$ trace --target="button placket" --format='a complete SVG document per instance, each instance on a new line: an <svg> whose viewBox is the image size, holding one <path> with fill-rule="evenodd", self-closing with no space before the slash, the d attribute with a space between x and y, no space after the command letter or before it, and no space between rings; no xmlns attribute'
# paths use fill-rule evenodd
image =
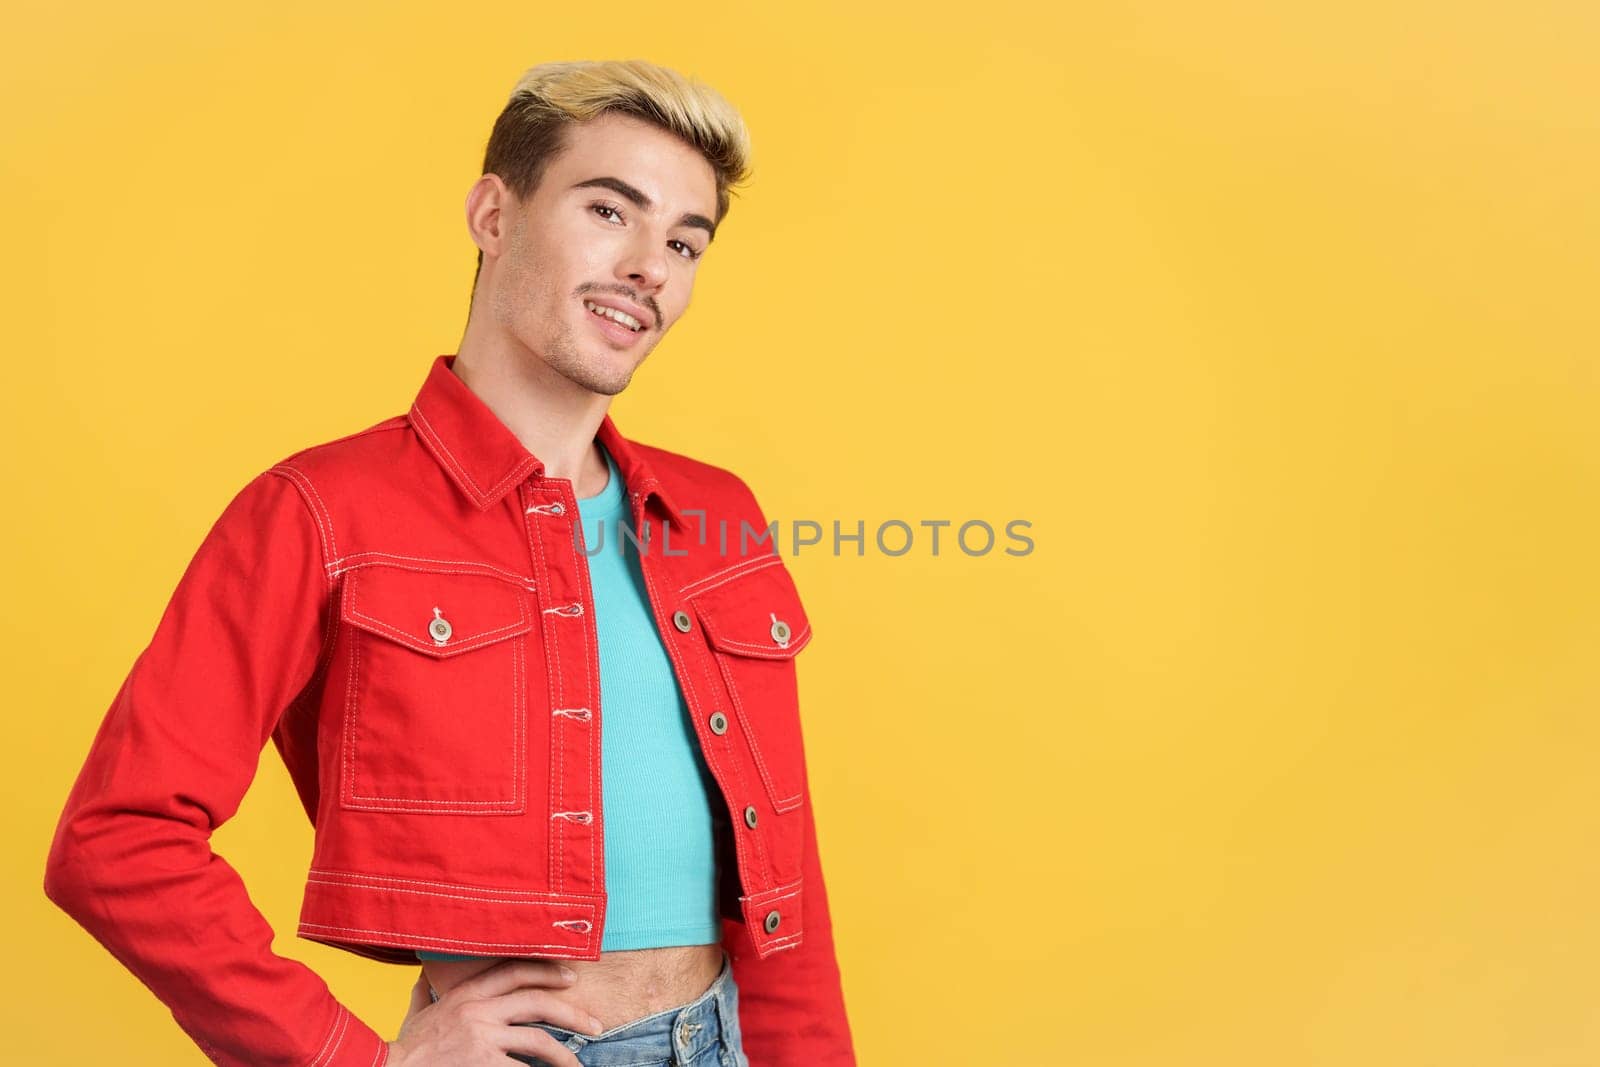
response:
<svg viewBox="0 0 1600 1067"><path fill-rule="evenodd" d="M717 655L713 647L701 649L698 634L703 633L712 646L719 641L710 619L706 618L699 602L691 597L667 613L669 601L657 595L651 572L653 556L641 560L644 568L647 590L662 625L670 618L673 629L686 636L692 644L686 655ZM738 811L750 833L746 839L735 832L731 838L739 858L741 886L745 883L747 862L760 872L769 870L768 845L758 829L760 822L758 806L752 803L738 804L738 794L730 791L745 792L745 785L736 766L732 769L733 781L719 783L731 811ZM700 712L712 736L729 738L713 747L707 738L707 755L712 758L713 768L720 766L716 753L738 761L740 757L726 750L730 737L732 711L712 705ZM794 626L768 611L769 628L766 636L778 647L786 648L794 639ZM695 684L700 680L682 679L683 664L675 654L672 663L682 685L695 688L709 702L724 699ZM751 917L759 932L763 929L770 935L780 918L775 909ZM761 632L758 628L749 638L756 638ZM696 614L702 616L699 625L695 622ZM707 678L716 676L714 666ZM671 651L672 641L664 637Z"/></svg>
<svg viewBox="0 0 1600 1067"><path fill-rule="evenodd" d="M566 486L559 481L534 478L525 485L524 529L529 543L544 623L546 669L550 672L549 698L553 720L587 724L585 728L554 731L550 750L551 800L549 849L553 891L560 892L565 885L564 870L579 878L586 867L593 881L603 846L600 812L589 784L597 778L600 743L601 696L588 672L571 670L571 665L584 663L598 637L582 596L587 573L576 506L567 506ZM555 920L554 926L583 935L590 948L597 926L586 919ZM559 493L563 499L548 499Z"/></svg>

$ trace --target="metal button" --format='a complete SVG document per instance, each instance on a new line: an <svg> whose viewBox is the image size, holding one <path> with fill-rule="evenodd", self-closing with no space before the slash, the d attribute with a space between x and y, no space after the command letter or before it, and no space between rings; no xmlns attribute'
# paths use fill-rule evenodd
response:
<svg viewBox="0 0 1600 1067"><path fill-rule="evenodd" d="M776 931L780 924L781 918L778 910L774 910L767 913L765 917L764 926L766 932L770 934Z"/></svg>
<svg viewBox="0 0 1600 1067"><path fill-rule="evenodd" d="M677 610L673 616L673 622L677 629L683 632L688 632L691 628L691 622L690 617L684 610Z"/></svg>
<svg viewBox="0 0 1600 1067"><path fill-rule="evenodd" d="M791 634L790 628L786 622L774 619L771 628L771 635L776 643L781 646L786 646L789 641Z"/></svg>
<svg viewBox="0 0 1600 1067"><path fill-rule="evenodd" d="M429 632L437 644L441 645L447 642L452 635L453 629L449 621L443 618L440 609L436 607L433 609L435 617L428 625Z"/></svg>
<svg viewBox="0 0 1600 1067"><path fill-rule="evenodd" d="M709 718L709 725L714 734L720 735L725 734L728 728L728 723L727 718L723 712L719 711L715 711Z"/></svg>
<svg viewBox="0 0 1600 1067"><path fill-rule="evenodd" d="M757 812L755 806L747 806L744 810L744 818L747 825L751 828L757 827Z"/></svg>

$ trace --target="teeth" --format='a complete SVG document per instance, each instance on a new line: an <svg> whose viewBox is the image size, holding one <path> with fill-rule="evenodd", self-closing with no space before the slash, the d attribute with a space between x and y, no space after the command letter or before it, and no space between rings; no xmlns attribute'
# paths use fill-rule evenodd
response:
<svg viewBox="0 0 1600 1067"><path fill-rule="evenodd" d="M585 301L586 308L597 315L609 318L636 332L642 329L642 324L635 318L622 311Z"/></svg>

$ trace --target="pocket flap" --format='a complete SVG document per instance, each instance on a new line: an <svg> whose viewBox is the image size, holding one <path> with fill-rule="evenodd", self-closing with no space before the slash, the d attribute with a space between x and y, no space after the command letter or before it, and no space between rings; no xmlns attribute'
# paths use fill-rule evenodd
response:
<svg viewBox="0 0 1600 1067"><path fill-rule="evenodd" d="M710 643L718 650L738 655L772 659L790 659L809 643L812 633L793 579L779 558L773 557L770 563L759 563L729 579L716 581L693 597L697 612Z"/></svg>
<svg viewBox="0 0 1600 1067"><path fill-rule="evenodd" d="M351 625L434 657L448 657L528 632L533 626L526 590L512 582L485 574L429 571L383 565L356 568L345 575L340 617Z"/></svg>

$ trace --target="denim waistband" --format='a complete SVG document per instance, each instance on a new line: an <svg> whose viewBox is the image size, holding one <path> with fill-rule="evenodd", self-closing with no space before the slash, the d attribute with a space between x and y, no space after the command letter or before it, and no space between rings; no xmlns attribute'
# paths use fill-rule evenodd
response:
<svg viewBox="0 0 1600 1067"><path fill-rule="evenodd" d="M546 1023L519 1024L541 1027L572 1050L586 1067L616 1067L644 1063L699 1063L697 1058L720 1045L729 1055L705 1061L746 1067L738 1021L737 988L732 976L731 961L724 951L722 968L708 989L689 1003L663 1010L594 1035L584 1034ZM516 1059L537 1066L545 1061L513 1055Z"/></svg>

